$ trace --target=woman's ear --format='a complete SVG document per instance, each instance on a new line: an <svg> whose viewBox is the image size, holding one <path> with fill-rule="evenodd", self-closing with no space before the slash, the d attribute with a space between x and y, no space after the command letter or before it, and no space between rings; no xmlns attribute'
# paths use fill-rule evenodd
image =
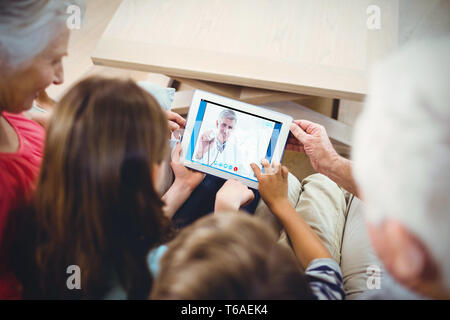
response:
<svg viewBox="0 0 450 320"><path fill-rule="evenodd" d="M391 243L393 257L392 270L393 275L403 283L413 283L421 277L425 270L427 263L427 258L428 254L422 243L408 230L401 224L392 220L388 220L385 225L387 237Z"/></svg>
<svg viewBox="0 0 450 320"><path fill-rule="evenodd" d="M449 295L446 289L442 289L442 274L430 251L419 238L402 224L392 219L388 219L377 225L367 222L368 231L373 245L378 255L382 261L386 269L398 282L412 290L421 293L425 296L448 299Z"/></svg>
<svg viewBox="0 0 450 320"><path fill-rule="evenodd" d="M390 251L392 256L390 270L391 274L399 281L406 286L414 290L421 291L420 289L439 280L440 275L436 264L429 250L417 236L409 230L402 224L393 220L388 220L384 224L386 239L389 243Z"/></svg>

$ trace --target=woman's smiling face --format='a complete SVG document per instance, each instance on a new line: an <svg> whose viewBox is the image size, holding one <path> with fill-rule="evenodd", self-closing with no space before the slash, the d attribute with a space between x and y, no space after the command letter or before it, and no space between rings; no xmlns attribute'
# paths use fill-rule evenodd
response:
<svg viewBox="0 0 450 320"><path fill-rule="evenodd" d="M50 42L46 49L36 56L27 64L3 77L0 86L0 108L11 113L19 113L27 110L32 107L33 100L37 98L38 94L52 84L61 84L64 80L62 58L67 55L67 50L69 38L69 30L64 30Z"/></svg>

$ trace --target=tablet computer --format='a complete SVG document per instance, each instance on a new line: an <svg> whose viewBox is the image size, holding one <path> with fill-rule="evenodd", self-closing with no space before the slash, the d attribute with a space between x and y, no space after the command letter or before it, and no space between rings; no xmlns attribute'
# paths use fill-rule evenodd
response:
<svg viewBox="0 0 450 320"><path fill-rule="evenodd" d="M185 166L195 170L210 174L226 179L236 179L252 188L258 188L258 181L249 164L254 163L261 167L260 161L265 158L271 163L275 161L281 162L289 132L290 125L293 120L291 116L200 90L195 90L188 115L182 142L182 160Z"/></svg>

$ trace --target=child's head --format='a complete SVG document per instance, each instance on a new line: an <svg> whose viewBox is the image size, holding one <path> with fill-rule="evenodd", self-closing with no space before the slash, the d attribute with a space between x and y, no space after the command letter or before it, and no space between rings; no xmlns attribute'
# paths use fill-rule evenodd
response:
<svg viewBox="0 0 450 320"><path fill-rule="evenodd" d="M56 106L47 134L45 150L34 203L38 236L36 255L38 267L43 274L41 289L49 296L101 297L108 289L109 283L114 276L131 298L145 297L151 285L151 278L148 272L145 258L150 248L161 242L167 233L169 224L162 211L162 202L157 191L158 169L168 149L167 120L163 111L155 99L130 80L116 80L93 77L82 81L73 87ZM73 264L81 268L82 290L66 290L66 268Z"/></svg>
<svg viewBox="0 0 450 320"><path fill-rule="evenodd" d="M201 219L185 229L169 244L169 248L160 261L159 274L155 281L151 295L151 299L236 299L313 299L306 277L301 272L294 256L289 250L276 242L277 238L274 232L263 222L256 218L243 213L236 213L230 212L212 215Z"/></svg>

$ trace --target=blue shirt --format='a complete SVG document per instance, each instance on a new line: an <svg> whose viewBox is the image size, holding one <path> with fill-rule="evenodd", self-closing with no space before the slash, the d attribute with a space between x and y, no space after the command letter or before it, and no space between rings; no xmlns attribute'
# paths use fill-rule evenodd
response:
<svg viewBox="0 0 450 320"><path fill-rule="evenodd" d="M157 276L159 268L159 262L162 256L167 249L167 245L162 245L150 251L147 258L147 263L151 273L154 278ZM117 277L114 277L112 280L113 285L111 290L105 295L104 300L127 300L127 294L123 289L118 283Z"/></svg>

